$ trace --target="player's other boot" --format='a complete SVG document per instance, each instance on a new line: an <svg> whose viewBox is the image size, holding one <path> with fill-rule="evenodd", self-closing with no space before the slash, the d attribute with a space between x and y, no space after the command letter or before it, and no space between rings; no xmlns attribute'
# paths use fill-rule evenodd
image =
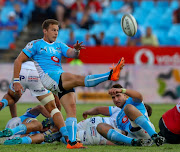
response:
<svg viewBox="0 0 180 152"><path fill-rule="evenodd" d="M56 132L58 133L51 134L44 136L45 140L43 141L50 143L51 143L55 141L60 141L60 140L62 136L63 135L59 132Z"/></svg>
<svg viewBox="0 0 180 152"><path fill-rule="evenodd" d="M13 135L13 133L11 129L7 128L1 131L0 132L0 137L9 137Z"/></svg>
<svg viewBox="0 0 180 152"><path fill-rule="evenodd" d="M154 142L150 139L133 139L131 143L132 146L151 146L153 143Z"/></svg>
<svg viewBox="0 0 180 152"><path fill-rule="evenodd" d="M120 75L120 71L123 69L124 63L124 58L122 57L119 61L117 65L114 67L114 64L112 68L109 69L111 69L110 74L108 79L114 81L120 80L119 79Z"/></svg>
<svg viewBox="0 0 180 152"><path fill-rule="evenodd" d="M15 137L15 138L7 140L4 142L4 145L10 145L21 144L22 142L22 138L20 137Z"/></svg>
<svg viewBox="0 0 180 152"><path fill-rule="evenodd" d="M84 149L88 147L84 147L82 143L78 142L71 143L69 140L67 143L67 149Z"/></svg>
<svg viewBox="0 0 180 152"><path fill-rule="evenodd" d="M43 128L50 127L51 125L54 126L54 123L52 118L48 118L42 121Z"/></svg>
<svg viewBox="0 0 180 152"><path fill-rule="evenodd" d="M155 135L151 135L153 136L151 137L155 144L158 146L162 145L165 141L165 138L161 136L157 135L159 134L153 134Z"/></svg>

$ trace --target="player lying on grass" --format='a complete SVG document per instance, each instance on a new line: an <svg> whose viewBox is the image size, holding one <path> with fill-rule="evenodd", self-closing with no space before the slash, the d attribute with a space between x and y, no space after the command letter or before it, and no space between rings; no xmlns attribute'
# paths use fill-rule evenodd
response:
<svg viewBox="0 0 180 152"><path fill-rule="evenodd" d="M42 23L43 38L29 42L16 59L14 63L14 80L17 81L19 80L19 73L21 68L21 64L26 61L30 58L34 61L43 84L47 89L52 91L53 93L57 93L66 112L67 116L66 121L66 126L64 120L60 112L56 108L53 112L52 118L54 116L58 117L59 122L58 126L59 130L62 134L68 141L67 148L79 148L83 147L82 144L78 144L76 141L77 122L76 115L76 100L74 91L74 87L82 86L87 87L93 87L103 82L108 80L115 81L119 80L120 72L124 65L124 58L121 58L116 66L109 71L105 73L101 74L88 75L86 76L73 74L68 72L66 72L62 69L61 62L62 56L70 58L75 58L79 57L80 50L85 48L85 46L81 44L84 42L79 43L78 40L73 46L73 48L68 47L66 44L56 41L58 36L59 26L59 21L52 19L47 19ZM17 94L21 94L22 87L20 83L14 83L14 88Z"/></svg>
<svg viewBox="0 0 180 152"><path fill-rule="evenodd" d="M42 123L37 120L36 117L40 114L41 114L49 119L50 115L44 107L45 106L40 105L36 106L37 107L27 109L26 113L19 117L15 117L9 120L4 130L0 131L0 137L8 137L6 141L3 143L6 145L16 144L20 144L41 143L44 141L45 137L49 131L51 132L52 131L47 128L43 128L43 127ZM44 133L39 133L45 131L47 130L48 130L48 131ZM57 129L54 130L57 131Z"/></svg>
<svg viewBox="0 0 180 152"><path fill-rule="evenodd" d="M39 133L48 129L49 127L54 125L52 118L48 118L42 122L42 124L36 120L27 123L23 123L27 126L27 131L23 134L25 135L18 135L18 137L14 136L15 133L16 135L18 130L21 134L24 132L23 127L20 126L16 127L16 126L19 122L14 120L18 120L19 120L19 116L18 118L14 119L14 118L8 122L7 127L11 129L6 129L1 132L0 131L0 136L11 136L9 140L5 141L4 145L5 143L6 145L21 144L33 144L42 143L43 141L48 142L60 141L61 136L62 137L61 133L57 132L52 134L52 132L55 132L59 130L55 128L47 131L43 133ZM99 123L106 123L115 127L116 127L115 119L117 114L119 113L121 109L117 107L111 106L107 107L96 107L88 111L84 112L84 117L87 117L87 113L89 115L94 115L102 113L102 114L107 115L111 117L96 117L89 118L78 123L77 126L77 139L81 142L86 145L114 145L114 144L103 137L97 132L96 128ZM34 109L34 108L27 113L31 113L31 115L27 115L25 116L34 117L32 113L35 113L37 108ZM46 111L46 110L43 106L39 107L44 111ZM29 139L26 143L22 140ZM33 133L27 134L31 131L32 132L33 130L34 134L31 134ZM106 109L109 112L102 112ZM113 114L110 116L110 112ZM47 128L45 129L41 130L43 129L41 128ZM39 131L41 132L36 132Z"/></svg>
<svg viewBox="0 0 180 152"><path fill-rule="evenodd" d="M162 145L164 141L164 138L160 136L156 133L152 124L149 119L146 109L143 102L143 98L141 94L138 92L134 90L129 89L125 89L120 85L115 83L109 91L109 93L111 96L114 104L118 107L122 109L118 114L116 118L116 120L117 128L125 132L127 134L125 135L123 134L118 132L114 127L108 124L102 123L98 124L97 129L100 134L108 140L109 140L116 143L121 142L134 146L143 146L144 144L142 139L144 139L151 138L154 142L158 146Z"/></svg>
<svg viewBox="0 0 180 152"><path fill-rule="evenodd" d="M87 115L96 115L101 114L105 116L110 116L108 117L92 117L85 120L81 121L77 124L77 139L85 145L115 145L115 144L109 141L99 134L96 129L97 125L101 123L105 123L110 125L114 127L115 128L117 128L116 122L116 118L118 114L121 110L122 109L115 106L104 106L102 107L96 107L84 112L83 115L84 118L87 118ZM53 142L54 141L59 140L59 135L57 134L48 135L49 141L49 142ZM147 104L145 104L145 106L148 112L148 116L150 116L152 112L152 108ZM49 118L45 120L44 119L44 123L48 125L53 125L51 120ZM146 141L146 145L150 145L152 141L148 140L144 140L145 143ZM126 133L118 129L115 130L117 130L125 134ZM123 142L122 144L124 144Z"/></svg>
<svg viewBox="0 0 180 152"><path fill-rule="evenodd" d="M159 135L164 136L166 140L165 141L166 143L175 144L180 144L180 100L177 105L163 114L159 121L159 128L160 130Z"/></svg>

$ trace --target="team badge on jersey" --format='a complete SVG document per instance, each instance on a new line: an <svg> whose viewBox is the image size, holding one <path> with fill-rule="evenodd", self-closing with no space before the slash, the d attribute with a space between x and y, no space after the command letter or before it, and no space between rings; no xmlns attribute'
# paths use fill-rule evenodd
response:
<svg viewBox="0 0 180 152"><path fill-rule="evenodd" d="M28 50L32 48L33 46L33 42L29 42L26 46L25 49Z"/></svg>
<svg viewBox="0 0 180 152"><path fill-rule="evenodd" d="M128 121L128 117L126 116L125 115L122 119L122 123L126 123Z"/></svg>

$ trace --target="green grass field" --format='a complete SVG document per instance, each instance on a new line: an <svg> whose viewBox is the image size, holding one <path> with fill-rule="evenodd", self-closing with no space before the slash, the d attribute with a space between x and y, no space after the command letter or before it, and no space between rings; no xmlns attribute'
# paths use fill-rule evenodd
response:
<svg viewBox="0 0 180 152"><path fill-rule="evenodd" d="M21 152L52 152L69 151L73 151L98 152L125 152L135 152L139 151L144 152L150 152L148 151L155 152L180 152L180 145L174 145L166 144L160 147L158 147L154 145L151 147L141 147L121 146L86 146L89 148L85 149L73 150L68 150L64 147L67 147L61 143L54 143L52 144L43 144L37 145L39 144L33 145L20 145L8 146L0 145L0 152L16 152L14 151ZM151 121L155 126L157 132L159 131L158 126L158 124L159 120L163 113L174 106L174 104L160 104L156 105L151 105L153 109L153 113L151 117L150 116ZM105 105L101 104L77 104L77 116L78 122L82 120L83 120L82 113L84 111L96 106ZM2 111L0 111L0 117L1 115L0 122L0 130L4 129L5 126L10 117L9 109L7 108ZM35 104L18 104L18 114L19 116L23 114L26 110L27 108L32 107L37 105ZM43 120L43 119L42 115L38 117L39 120ZM65 118L65 113L63 109L62 112Z"/></svg>

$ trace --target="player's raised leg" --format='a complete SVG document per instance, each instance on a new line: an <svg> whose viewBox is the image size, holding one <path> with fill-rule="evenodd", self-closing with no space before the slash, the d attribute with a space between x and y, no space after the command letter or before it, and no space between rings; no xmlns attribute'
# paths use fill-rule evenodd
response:
<svg viewBox="0 0 180 152"><path fill-rule="evenodd" d="M62 73L61 78L62 76L62 85L65 90L68 90L78 86L93 87L105 81L110 80L115 81L119 80L120 75L120 71L121 71L124 65L124 58L122 57L119 61L117 65L110 70L109 72L101 74L90 75L86 76L76 75L69 73Z"/></svg>

